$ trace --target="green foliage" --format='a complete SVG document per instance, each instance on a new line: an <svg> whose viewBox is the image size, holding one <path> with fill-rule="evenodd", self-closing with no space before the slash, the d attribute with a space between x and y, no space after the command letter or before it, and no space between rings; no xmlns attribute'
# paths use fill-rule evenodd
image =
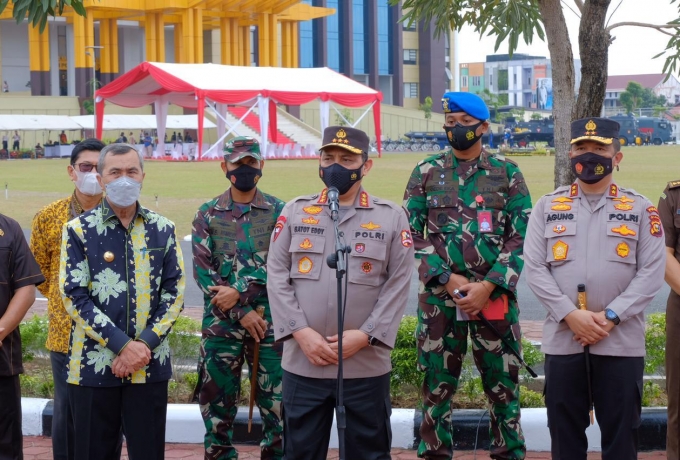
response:
<svg viewBox="0 0 680 460"><path fill-rule="evenodd" d="M543 117L540 113L536 112L533 112L530 118L532 120L536 120L540 121Z"/></svg>
<svg viewBox="0 0 680 460"><path fill-rule="evenodd" d="M43 398L50 399L54 397L54 385L51 371L43 370L34 375L20 374L20 383L22 396Z"/></svg>
<svg viewBox="0 0 680 460"><path fill-rule="evenodd" d="M94 103L92 99L84 99L82 103L83 108L89 116L94 114Z"/></svg>
<svg viewBox="0 0 680 460"><path fill-rule="evenodd" d="M186 316L180 315L177 319L170 334L168 336L171 353L171 362L175 379L179 380L183 380L189 371L189 369L195 369L199 354L201 335L201 323Z"/></svg>
<svg viewBox="0 0 680 460"><path fill-rule="evenodd" d="M656 383L652 381L647 381L643 383L642 406L647 407L663 406L667 405L667 397L661 387Z"/></svg>
<svg viewBox="0 0 680 460"><path fill-rule="evenodd" d="M70 6L79 16L86 16L86 11L83 4L83 0L14 0L12 15L16 22L21 23L26 17L33 27L39 26L40 33L44 31L48 18L51 17L61 16L66 6ZM7 6L9 0L0 0L0 13L2 13Z"/></svg>
<svg viewBox="0 0 680 460"><path fill-rule="evenodd" d="M404 385L409 385L418 388L422 379L422 375L418 372L416 364L417 360L417 341L415 336L417 324L417 318L412 316L403 317L398 331L394 348L391 353L391 358L393 370L391 376L391 387L393 391L397 391Z"/></svg>
<svg viewBox="0 0 680 460"><path fill-rule="evenodd" d="M544 399L542 393L535 391L531 390L524 386L520 386L520 407L525 408L538 408L545 407Z"/></svg>
<svg viewBox="0 0 680 460"><path fill-rule="evenodd" d="M655 374L664 375L665 371L666 317L666 313L655 313L648 315L645 333L645 345L646 349L645 366L645 374Z"/></svg>
<svg viewBox="0 0 680 460"><path fill-rule="evenodd" d="M639 108L648 108L653 107L656 113L660 108L660 112L665 111L665 106L667 103L666 97L662 95L656 96L651 88L643 88L641 84L633 81L629 81L625 90L620 95L620 103L626 108L628 113L632 112Z"/></svg>
<svg viewBox="0 0 680 460"><path fill-rule="evenodd" d="M499 91L507 91L509 87L508 76L508 70L506 69L499 69L497 79L498 79L497 83L497 87Z"/></svg>
<svg viewBox="0 0 680 460"><path fill-rule="evenodd" d="M24 362L30 362L37 356L47 356L48 353L45 347L48 331L48 320L47 316L33 315L31 318L22 322L19 327L22 340L22 358Z"/></svg>
<svg viewBox="0 0 680 460"><path fill-rule="evenodd" d="M345 126L350 125L354 121L352 116L352 112L347 108L342 108L339 112L341 113L336 113L335 118L335 124L338 126Z"/></svg>
<svg viewBox="0 0 680 460"><path fill-rule="evenodd" d="M492 93L487 87L480 92L477 92L477 95L479 95L490 109L492 121L498 121L499 109L502 104L499 99L499 95Z"/></svg>

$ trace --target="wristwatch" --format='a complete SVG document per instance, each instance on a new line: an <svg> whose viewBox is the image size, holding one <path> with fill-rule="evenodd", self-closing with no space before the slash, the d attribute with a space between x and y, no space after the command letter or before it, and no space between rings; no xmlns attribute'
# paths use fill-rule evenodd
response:
<svg viewBox="0 0 680 460"><path fill-rule="evenodd" d="M373 336L368 336L368 345L371 346L376 346L378 342L379 342L377 338Z"/></svg>
<svg viewBox="0 0 680 460"><path fill-rule="evenodd" d="M608 308L606 309L605 310L605 318L610 321L612 321L615 325L619 325L620 321L620 319L616 313L612 310Z"/></svg>
<svg viewBox="0 0 680 460"><path fill-rule="evenodd" d="M447 271L438 276L438 281L440 285L446 285L450 278L451 274L451 272Z"/></svg>

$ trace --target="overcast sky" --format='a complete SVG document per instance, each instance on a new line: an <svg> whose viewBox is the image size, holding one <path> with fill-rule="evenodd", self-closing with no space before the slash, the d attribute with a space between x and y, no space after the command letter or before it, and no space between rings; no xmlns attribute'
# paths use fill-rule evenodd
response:
<svg viewBox="0 0 680 460"><path fill-rule="evenodd" d="M615 38L609 49L609 75L657 73L662 71L665 60L663 57L651 59L657 54L665 49L669 37L653 29L634 27L619 27L611 31ZM659 24L665 23L678 17L678 3L672 5L669 0L623 0L621 5L610 20L610 24L632 21ZM466 28L459 35L458 50L460 63L483 62L488 54L494 54L495 37L483 37L480 42L479 35L470 28ZM578 34L579 18L565 6L564 10L575 59L579 56L578 47ZM548 45L536 38L531 45L527 45L521 40L516 52L549 57ZM608 14L609 16L621 0L612 0ZM496 52L500 54L509 52L506 42ZM562 1L577 11L572 0Z"/></svg>

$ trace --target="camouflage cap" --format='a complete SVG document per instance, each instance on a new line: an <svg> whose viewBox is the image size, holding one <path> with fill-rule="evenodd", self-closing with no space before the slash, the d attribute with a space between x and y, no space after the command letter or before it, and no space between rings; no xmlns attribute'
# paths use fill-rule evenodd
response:
<svg viewBox="0 0 680 460"><path fill-rule="evenodd" d="M259 142L254 138L246 136L240 136L233 139L225 145L224 154L225 160L234 163L245 157L250 156L259 161L262 161Z"/></svg>

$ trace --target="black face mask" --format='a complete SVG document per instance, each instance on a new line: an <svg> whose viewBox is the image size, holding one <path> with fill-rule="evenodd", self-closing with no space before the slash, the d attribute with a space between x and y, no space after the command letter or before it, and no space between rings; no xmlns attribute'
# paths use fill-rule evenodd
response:
<svg viewBox="0 0 680 460"><path fill-rule="evenodd" d="M591 152L587 152L571 159L571 164L572 170L577 178L587 184L594 184L600 181L612 173L613 169L613 159L596 154Z"/></svg>
<svg viewBox="0 0 680 460"><path fill-rule="evenodd" d="M346 168L336 163L327 167L319 167L319 174L321 179L328 188L332 187L336 187L340 195L343 195L348 192L351 187L362 178L361 171L363 164L357 169L351 170Z"/></svg>
<svg viewBox="0 0 680 460"><path fill-rule="evenodd" d="M460 151L464 151L467 150L477 143L481 137L476 134L476 130L484 123L481 121L474 125L466 126L456 123L453 127L445 126L444 127L449 142L453 149Z"/></svg>
<svg viewBox="0 0 680 460"><path fill-rule="evenodd" d="M261 169L244 164L235 169L226 173L227 178L236 189L242 192L248 192L255 188L257 183L262 175Z"/></svg>

